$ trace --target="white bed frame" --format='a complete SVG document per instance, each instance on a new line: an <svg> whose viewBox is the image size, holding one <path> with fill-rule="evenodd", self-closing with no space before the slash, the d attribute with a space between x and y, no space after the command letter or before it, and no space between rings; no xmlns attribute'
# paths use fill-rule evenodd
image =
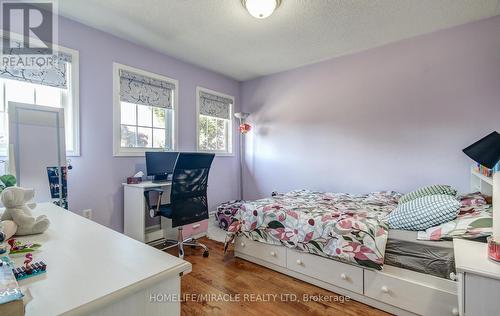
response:
<svg viewBox="0 0 500 316"><path fill-rule="evenodd" d="M398 315L423 315L430 316L459 315L457 289L457 281L450 280L387 265L380 271L348 264L307 253L300 252L286 247L267 244L253 241L241 235L235 242L235 256L312 284L377 308ZM483 187L481 191L487 194L490 188ZM473 175L471 179L471 185L477 182Z"/></svg>

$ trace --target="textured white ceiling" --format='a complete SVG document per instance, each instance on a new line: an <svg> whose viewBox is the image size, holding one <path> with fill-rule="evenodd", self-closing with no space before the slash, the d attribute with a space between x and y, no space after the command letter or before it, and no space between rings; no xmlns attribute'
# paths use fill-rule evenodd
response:
<svg viewBox="0 0 500 316"><path fill-rule="evenodd" d="M263 20L254 19L243 8L240 0L60 0L59 9L62 15L99 29L186 61L218 72L239 80L245 80L360 51L403 39L499 14L499 0L284 0L273 16Z"/></svg>

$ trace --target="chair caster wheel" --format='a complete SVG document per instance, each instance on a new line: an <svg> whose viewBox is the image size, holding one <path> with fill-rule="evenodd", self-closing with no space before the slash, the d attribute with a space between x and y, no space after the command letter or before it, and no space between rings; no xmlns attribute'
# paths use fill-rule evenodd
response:
<svg viewBox="0 0 500 316"><path fill-rule="evenodd" d="M209 256L209 252L208 251L204 251L203 253L203 257L208 257Z"/></svg>

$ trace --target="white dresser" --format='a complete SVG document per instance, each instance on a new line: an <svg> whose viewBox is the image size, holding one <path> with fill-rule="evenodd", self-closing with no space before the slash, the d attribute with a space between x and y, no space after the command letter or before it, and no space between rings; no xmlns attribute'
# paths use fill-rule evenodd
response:
<svg viewBox="0 0 500 316"><path fill-rule="evenodd" d="M487 254L487 244L483 243L459 239L454 239L454 250L458 280L458 291L460 315L465 316L481 316L500 315L500 263L490 260Z"/></svg>
<svg viewBox="0 0 500 316"><path fill-rule="evenodd" d="M87 219L49 203L41 203L34 210L34 215L46 214L51 222L49 229L42 234L16 238L17 240L42 244L41 250L33 252L34 261L44 261L47 265L47 273L20 281L18 285L28 288L33 298L26 306L26 315L180 315L180 276L191 271L191 264ZM155 302L151 300L151 295L164 295L171 295L171 301ZM24 256L12 257L17 266L24 264Z"/></svg>

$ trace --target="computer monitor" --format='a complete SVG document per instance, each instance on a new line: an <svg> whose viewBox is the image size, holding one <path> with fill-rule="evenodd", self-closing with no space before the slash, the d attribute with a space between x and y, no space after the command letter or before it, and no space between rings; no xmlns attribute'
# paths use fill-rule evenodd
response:
<svg viewBox="0 0 500 316"><path fill-rule="evenodd" d="M146 162L147 176L153 176L153 182L164 182L168 180L168 175L173 173L176 161L179 153L177 152L145 152Z"/></svg>

